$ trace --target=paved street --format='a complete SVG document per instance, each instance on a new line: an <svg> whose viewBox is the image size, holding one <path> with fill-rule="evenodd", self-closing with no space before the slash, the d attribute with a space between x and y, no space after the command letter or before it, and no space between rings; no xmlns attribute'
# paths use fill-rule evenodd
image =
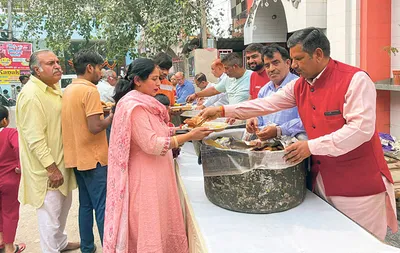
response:
<svg viewBox="0 0 400 253"><path fill-rule="evenodd" d="M35 209L30 206L26 205L20 207L20 217L18 229L17 231L16 242L22 242L26 243L27 247L24 252L29 253L41 253L40 244L40 238L38 230L37 218ZM67 233L70 241L79 241L78 216L78 190L73 191L73 202L70 210L68 219L67 224ZM101 245L97 231L97 227L95 227L94 232L97 248L97 253L102 253ZM80 250L73 251L68 251L72 253L75 252L80 252Z"/></svg>

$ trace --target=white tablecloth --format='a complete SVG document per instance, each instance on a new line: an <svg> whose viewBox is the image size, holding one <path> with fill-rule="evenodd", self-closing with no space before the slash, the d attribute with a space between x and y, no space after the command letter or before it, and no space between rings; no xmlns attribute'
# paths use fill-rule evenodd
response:
<svg viewBox="0 0 400 253"><path fill-rule="evenodd" d="M400 249L389 246L383 243L314 194L308 191L304 203L288 211L272 214L249 214L239 213L223 209L211 203L207 198L204 191L202 169L198 163L191 143L186 143L183 147L181 154L177 160L181 177L198 226L203 237L209 253L255 253L259 252L278 253L340 253L379 253L400 252Z"/></svg>

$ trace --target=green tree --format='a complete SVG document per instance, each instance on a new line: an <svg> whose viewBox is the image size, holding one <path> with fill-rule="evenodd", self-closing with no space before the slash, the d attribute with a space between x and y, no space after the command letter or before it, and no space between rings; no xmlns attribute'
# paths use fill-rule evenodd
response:
<svg viewBox="0 0 400 253"><path fill-rule="evenodd" d="M30 41L36 40L41 36L45 36L46 46L61 54L70 48L72 34L76 32L83 37L85 42L81 47L98 47L108 58L123 57L128 51L135 56L138 39L144 36L145 46L157 51L161 50L165 51L172 45L185 39L185 35L197 34L200 26L200 8L205 8L208 14L212 6L212 0L198 0L194 2L187 0L94 0L90 1L78 0L13 0L13 5L23 7L23 14L19 12L14 15L15 24L23 29L21 40ZM219 18L211 17L207 14L209 26L217 26ZM6 6L7 1L1 0L2 7Z"/></svg>

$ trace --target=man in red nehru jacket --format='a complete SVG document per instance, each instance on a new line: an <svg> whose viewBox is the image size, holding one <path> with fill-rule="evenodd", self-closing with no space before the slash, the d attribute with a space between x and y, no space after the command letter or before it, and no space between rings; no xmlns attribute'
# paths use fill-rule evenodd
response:
<svg viewBox="0 0 400 253"><path fill-rule="evenodd" d="M202 117L209 118L221 116L245 119L272 113L297 106L300 116L309 139L308 141L299 141L286 148L285 160L292 163L298 163L311 155L312 161L313 190L332 205L379 238L384 240L388 225L393 232L397 232L397 224L393 184L393 180L386 164L378 135L375 128L376 118L376 92L374 84L365 72L355 67L330 59L330 43L326 36L317 28L307 28L294 33L287 42L292 60L292 67L302 77L289 83L279 92L269 97L247 101L239 104L208 108L202 112Z"/></svg>

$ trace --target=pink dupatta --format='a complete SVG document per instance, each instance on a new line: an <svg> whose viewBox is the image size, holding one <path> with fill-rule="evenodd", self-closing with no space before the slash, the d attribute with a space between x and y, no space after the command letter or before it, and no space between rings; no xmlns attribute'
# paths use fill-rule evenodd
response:
<svg viewBox="0 0 400 253"><path fill-rule="evenodd" d="M125 95L119 102L114 117L112 127L108 160L107 192L104 228L103 253L129 253L128 245L129 227L128 217L129 195L129 186L128 169L130 153L131 133L132 129L131 124L132 111L136 106L140 106L155 115L159 115L160 118L167 123L169 120L169 115L165 106L160 103L154 98L135 90Z"/></svg>

